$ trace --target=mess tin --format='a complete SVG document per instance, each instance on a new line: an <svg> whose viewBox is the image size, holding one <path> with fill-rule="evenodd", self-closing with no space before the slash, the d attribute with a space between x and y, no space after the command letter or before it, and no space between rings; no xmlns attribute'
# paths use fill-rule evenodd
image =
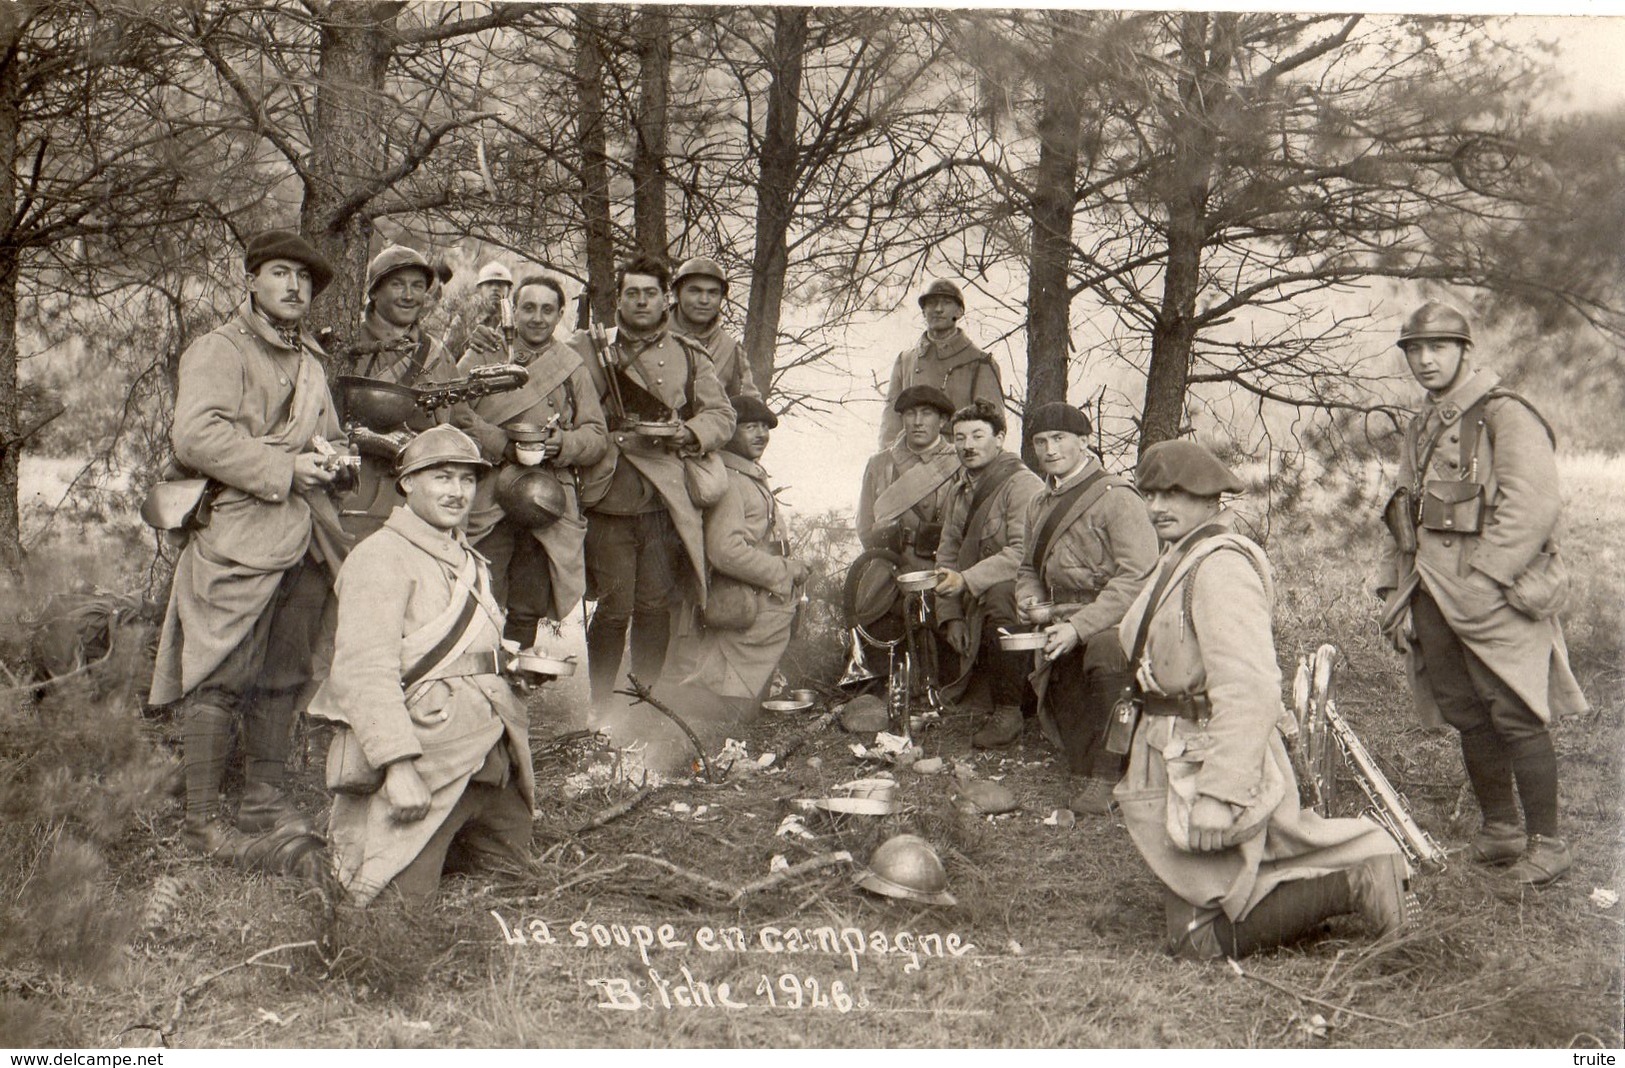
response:
<svg viewBox="0 0 1625 1068"><path fill-rule="evenodd" d="M679 422L638 421L630 424L626 428L629 432L652 438L670 439L679 436L683 429L683 424Z"/></svg>
<svg viewBox="0 0 1625 1068"><path fill-rule="evenodd" d="M529 651L516 654L515 666L518 670L534 674L561 677L574 676L576 669L574 657L560 659Z"/></svg>
<svg viewBox="0 0 1625 1068"><path fill-rule="evenodd" d="M778 713L789 713L806 711L812 707L812 701L778 699L763 701L761 707L766 711Z"/></svg>
<svg viewBox="0 0 1625 1068"><path fill-rule="evenodd" d="M922 592L934 588L937 582L937 576L935 570L920 570L900 573L896 575L896 582L899 588L906 592Z"/></svg>
<svg viewBox="0 0 1625 1068"><path fill-rule="evenodd" d="M998 638L1001 649L1008 651L1030 651L1042 649L1046 645L1047 633L1041 630L1026 632L1000 633Z"/></svg>

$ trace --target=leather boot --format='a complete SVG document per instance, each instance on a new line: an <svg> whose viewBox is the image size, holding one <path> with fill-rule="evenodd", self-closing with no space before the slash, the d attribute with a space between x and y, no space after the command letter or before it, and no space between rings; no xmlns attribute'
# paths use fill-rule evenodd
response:
<svg viewBox="0 0 1625 1068"><path fill-rule="evenodd" d="M294 831L307 834L313 833L313 826L310 820L293 802L280 787L266 783L251 783L246 785L238 810L236 824L238 829L248 836L255 836L280 831Z"/></svg>
<svg viewBox="0 0 1625 1068"><path fill-rule="evenodd" d="M1078 815L1104 816L1109 814L1113 803L1113 788L1115 783L1099 777L1091 776L1084 781L1082 789L1070 798L1068 805L1072 812Z"/></svg>
<svg viewBox="0 0 1625 1068"><path fill-rule="evenodd" d="M1023 719L1020 708L1014 705L999 705L988 715L980 729L973 735L972 742L974 748L1001 748L1012 744L1020 738L1023 727Z"/></svg>
<svg viewBox="0 0 1625 1068"><path fill-rule="evenodd" d="M1170 894L1165 897L1171 954L1183 959L1210 960L1223 957L1240 958L1262 950L1293 943L1320 931L1326 919L1352 910L1347 873L1337 872L1328 875L1285 882L1275 887L1243 920L1233 922L1220 910L1198 910Z"/></svg>
<svg viewBox="0 0 1625 1068"><path fill-rule="evenodd" d="M1518 859L1524 852L1528 840L1522 828L1518 823L1499 823L1486 821L1470 843L1469 858L1476 863L1491 865L1504 865Z"/></svg>
<svg viewBox="0 0 1625 1068"><path fill-rule="evenodd" d="M1543 887L1555 881L1568 871L1572 865L1572 857L1566 842L1559 838L1533 834L1528 838L1528 845L1523 855L1507 872L1507 877L1514 882L1535 887Z"/></svg>

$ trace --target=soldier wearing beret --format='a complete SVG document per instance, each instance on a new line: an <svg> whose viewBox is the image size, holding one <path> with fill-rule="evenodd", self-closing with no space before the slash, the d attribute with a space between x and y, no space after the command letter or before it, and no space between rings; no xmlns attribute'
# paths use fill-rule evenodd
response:
<svg viewBox="0 0 1625 1068"><path fill-rule="evenodd" d="M463 534L479 478L491 469L474 441L456 427L437 426L418 435L402 450L396 471L403 500L379 531L356 547L338 578L338 620L332 671L311 703L310 714L337 724L327 762L328 786L336 792L328 830L337 877L356 904L365 905L391 885L413 905L431 902L444 869L474 861L521 865L528 854L534 788L526 711L501 673L502 610L492 596L489 570Z"/></svg>
<svg viewBox="0 0 1625 1068"><path fill-rule="evenodd" d="M1459 730L1463 761L1484 820L1468 851L1474 861L1508 867L1508 878L1519 884L1545 885L1572 866L1569 848L1558 832L1558 768L1548 725L1554 716L1586 710L1587 703L1570 669L1559 616L1569 585L1557 548L1562 503L1553 434L1529 402L1501 386L1495 373L1472 365L1470 323L1456 308L1432 301L1418 308L1405 322L1398 340L1411 372L1427 393L1422 409L1405 430L1397 490L1384 512L1388 536L1376 586L1386 603L1384 631L1406 657L1415 703L1424 724L1449 724Z"/></svg>
<svg viewBox="0 0 1625 1068"><path fill-rule="evenodd" d="M1133 842L1164 886L1169 952L1191 959L1238 957L1310 935L1334 914L1359 913L1376 934L1394 932L1409 920L1408 868L1397 844L1370 819L1324 819L1299 807L1295 774L1276 725L1284 713L1271 622L1273 587L1268 559L1257 544L1233 531L1219 494L1239 491L1242 483L1209 450L1191 441L1166 441L1144 450L1136 479L1164 550L1152 575L1123 615L1115 634L1133 662L1140 718L1131 740L1128 770L1114 792Z"/></svg>
<svg viewBox="0 0 1625 1068"><path fill-rule="evenodd" d="M1122 767L1121 755L1106 751L1102 743L1110 709L1128 682L1127 663L1115 631L1125 609L1138 593L1157 558L1157 539L1138 496L1125 482L1108 474L1086 446L1091 425L1085 412L1056 401L1036 408L1028 417L1025 428L1045 476L1045 487L1029 503L1024 523L1024 555L1015 583L1019 619L1046 627L1046 646L1036 657L1040 720L1046 736L1063 751L1069 776L1083 781L1068 803L1079 814L1105 815L1110 809L1110 790Z"/></svg>
<svg viewBox="0 0 1625 1068"><path fill-rule="evenodd" d="M209 523L192 531L176 565L149 698L157 706L185 699L179 713L186 798L182 842L194 852L242 861L259 855L269 867L302 851L310 826L282 790L299 692L312 676L314 647L332 579L348 547L331 497L336 473L316 441L342 437L323 369L325 355L302 325L312 302L334 275L327 261L297 233L273 230L250 239L245 252L246 298L228 322L194 342L181 356L171 437L180 474L207 476L215 490ZM224 817L220 794L234 732L243 753L245 786L234 826Z"/></svg>
<svg viewBox="0 0 1625 1068"><path fill-rule="evenodd" d="M927 327L918 344L899 355L892 370L886 396L887 407L882 416L879 447L887 449L904 426L896 402L904 391L919 384L935 387L948 398L948 414L980 398L1001 407L1004 399L999 369L990 356L975 346L957 323L965 312L964 298L958 286L947 280L934 280L917 299Z"/></svg>

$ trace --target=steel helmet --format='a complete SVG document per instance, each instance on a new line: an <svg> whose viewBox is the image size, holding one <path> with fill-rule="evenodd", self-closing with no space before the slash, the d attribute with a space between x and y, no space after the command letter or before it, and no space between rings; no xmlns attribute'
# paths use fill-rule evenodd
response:
<svg viewBox="0 0 1625 1068"><path fill-rule="evenodd" d="M901 834L888 839L875 849L870 858L868 869L856 878L857 886L882 895L909 899L929 904L954 905L957 901L947 889L947 876L941 861L934 849L925 839L913 834Z"/></svg>
<svg viewBox="0 0 1625 1068"><path fill-rule="evenodd" d="M684 261L679 267L672 281L672 291L676 293L684 280L691 277L708 277L716 280L721 284L723 296L727 296L729 285L728 280L717 262L709 258L695 257Z"/></svg>
<svg viewBox="0 0 1625 1068"><path fill-rule="evenodd" d="M1458 340L1468 345L1472 343L1471 328L1468 319L1456 308L1443 302L1429 301L1417 308L1404 322L1397 343L1402 348L1407 341L1428 338L1438 338Z"/></svg>
<svg viewBox="0 0 1625 1068"><path fill-rule="evenodd" d="M477 444L463 431L448 424L440 424L418 434L400 451L396 464L396 480L420 470L448 463L472 465L480 471L489 470L492 465L481 456Z"/></svg>
<svg viewBox="0 0 1625 1068"><path fill-rule="evenodd" d="M510 286L513 284L513 277L508 268L499 262L491 262L482 267L478 273L476 280L476 286L491 282L505 283Z"/></svg>
<svg viewBox="0 0 1625 1068"><path fill-rule="evenodd" d="M947 280L939 279L931 282L918 298L918 304L922 309L928 299L935 297L946 297L955 301L963 312L965 308L965 303L961 291L957 285Z"/></svg>
<svg viewBox="0 0 1625 1068"><path fill-rule="evenodd" d="M405 269L417 269L423 272L427 286L435 282L435 272L424 256L412 248L398 244L386 246L367 266L364 293L369 299L376 287L390 275Z"/></svg>
<svg viewBox="0 0 1625 1068"><path fill-rule="evenodd" d="M498 477L495 494L497 503L509 517L522 526L532 529L539 529L549 526L569 510L569 503L558 477L547 469L515 466L505 468Z"/></svg>

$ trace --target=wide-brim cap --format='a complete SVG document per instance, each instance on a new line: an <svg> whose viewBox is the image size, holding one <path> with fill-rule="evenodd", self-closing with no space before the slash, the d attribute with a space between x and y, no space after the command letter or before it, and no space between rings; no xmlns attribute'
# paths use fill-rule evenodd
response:
<svg viewBox="0 0 1625 1068"><path fill-rule="evenodd" d="M312 297L324 290L334 277L335 272L329 261L309 242L297 232L284 230L272 230L255 235L246 243L244 259L246 271L251 274L266 262L276 259L283 259L301 263L309 269L312 277Z"/></svg>
<svg viewBox="0 0 1625 1068"><path fill-rule="evenodd" d="M903 413L914 407L921 406L929 406L942 413L945 418L953 416L954 405L944 391L937 387L928 385L914 385L902 390L893 405L894 412Z"/></svg>
<svg viewBox="0 0 1625 1068"><path fill-rule="evenodd" d="M740 394L729 399L736 413L736 423L764 423L770 428L777 428L779 421L778 417L761 399Z"/></svg>
<svg viewBox="0 0 1625 1068"><path fill-rule="evenodd" d="M1024 433L1029 440L1039 433L1054 432L1068 432L1087 438L1092 432L1092 425L1086 413L1074 406L1061 402L1049 402L1034 409L1024 420Z"/></svg>
<svg viewBox="0 0 1625 1068"><path fill-rule="evenodd" d="M478 445L465 432L448 424L440 424L418 434L402 449L397 458L396 478L400 479L417 471L444 464L463 464L472 466L482 471L490 470L492 465L480 455Z"/></svg>
<svg viewBox="0 0 1625 1068"><path fill-rule="evenodd" d="M1141 458L1136 475L1136 487L1142 491L1178 489L1199 497L1214 497L1226 492L1239 494L1244 488L1239 478L1205 446L1191 440L1171 440L1157 443L1147 448Z"/></svg>

